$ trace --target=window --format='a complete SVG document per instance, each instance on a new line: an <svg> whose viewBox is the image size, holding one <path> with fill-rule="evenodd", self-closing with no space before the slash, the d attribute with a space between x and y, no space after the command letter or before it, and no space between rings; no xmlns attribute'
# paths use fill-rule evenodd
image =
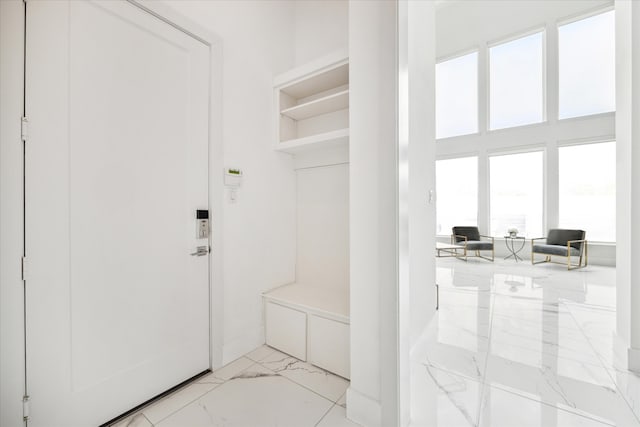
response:
<svg viewBox="0 0 640 427"><path fill-rule="evenodd" d="M477 225L477 192L478 186L477 163L477 157L466 157L453 159L436 161L436 183L437 205L437 235L450 235L452 226L465 225Z"/></svg>
<svg viewBox="0 0 640 427"><path fill-rule="evenodd" d="M457 58L441 62L436 65L436 138L444 138L474 133L478 132L478 53L474 52Z"/></svg>
<svg viewBox="0 0 640 427"><path fill-rule="evenodd" d="M616 241L616 146L615 142L559 147L559 225L563 228L573 228L586 230L587 240L612 242Z"/></svg>
<svg viewBox="0 0 640 427"><path fill-rule="evenodd" d="M530 237L542 237L543 231L543 151L515 154L490 156L490 199L491 221L491 236L505 236L509 228L518 228L518 234Z"/></svg>
<svg viewBox="0 0 640 427"><path fill-rule="evenodd" d="M490 70L489 109L491 130L543 122L543 33L540 32L489 48Z"/></svg>
<svg viewBox="0 0 640 427"><path fill-rule="evenodd" d="M559 27L559 119L615 111L615 11L611 11L564 25Z"/></svg>

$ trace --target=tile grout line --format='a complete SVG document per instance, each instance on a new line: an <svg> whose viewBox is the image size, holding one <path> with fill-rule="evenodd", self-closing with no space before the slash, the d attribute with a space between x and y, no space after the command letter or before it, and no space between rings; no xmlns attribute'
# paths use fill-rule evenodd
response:
<svg viewBox="0 0 640 427"><path fill-rule="evenodd" d="M568 409L561 408L552 404L539 400L510 391L499 387L493 386L489 384L484 384L489 388L509 394L517 398L523 399L543 405L554 409L561 412L573 415L579 417L594 421L603 425L604 426L611 426L615 427L615 424L611 424L600 419L595 418L584 414L575 412Z"/></svg>
<svg viewBox="0 0 640 427"><path fill-rule="evenodd" d="M143 417L149 424L150 425L153 427L157 426L155 425L157 424L152 423L146 416L143 412L140 412L140 413Z"/></svg>
<svg viewBox="0 0 640 427"><path fill-rule="evenodd" d="M226 383L233 378L227 379L219 378L224 381L220 384L216 384L216 386L186 403L164 417L158 420L156 424L151 423L154 425L159 424L164 421L171 416L190 405L204 396L208 394ZM241 358L245 358L253 363L246 368L241 370L237 372L234 376L246 371L248 369L258 363L246 357L242 356L233 361L224 366L227 366L241 359ZM182 389L177 391L173 394L167 397L167 399L185 389L191 385L198 383L195 382ZM219 368L218 370L225 368L223 367ZM208 384L213 384L211 383L205 383ZM212 375L215 371L211 373Z"/></svg>
<svg viewBox="0 0 640 427"><path fill-rule="evenodd" d="M606 426L615 426L615 425L587 415L583 413L578 413L571 410L558 407L546 402L528 396L522 395L506 389L496 386L494 386L487 382L477 380L461 374L442 368L429 365L427 369L431 368L432 369L463 378L468 381L479 384L483 387L481 393L483 396L485 389L495 390L506 393L514 397L537 403L554 409L558 411L594 421ZM479 401L481 405L481 397ZM479 419L478 426L480 423Z"/></svg>
<svg viewBox="0 0 640 427"><path fill-rule="evenodd" d="M486 381L487 371L489 361L489 357L491 353L491 340L493 333L493 325L494 309L495 293L491 290L493 286L493 282L489 286L490 298L490 316L488 336L487 345L487 354L482 375L481 390L478 403L477 414L477 421L476 425L480 427L481 421L481 417L483 412L484 406L484 401L485 393L487 385Z"/></svg>
<svg viewBox="0 0 640 427"><path fill-rule="evenodd" d="M314 427L317 427L322 421L333 409L337 404L335 402L333 405L329 407L329 408L320 418L314 425Z"/></svg>
<svg viewBox="0 0 640 427"><path fill-rule="evenodd" d="M545 402L542 400L533 399L498 387L494 387L486 381L487 367L489 359L488 356L486 361L482 384L483 384L479 406L478 426L480 426L481 421L480 417L484 408L483 401L485 393L488 387L489 390L494 389L505 392L517 397L539 403L546 406L554 408L557 410L572 414L576 416L592 420L600 423L604 425L613 425L602 421L573 411L563 409ZM492 309L491 316L489 346L487 353L489 355L491 354L490 350L491 346L491 338L493 334L493 326L494 312ZM572 319L575 323L579 330L586 339L586 336L571 312L567 309ZM594 352L598 358L598 355L594 348ZM587 339L587 340L591 346L591 342Z"/></svg>
<svg viewBox="0 0 640 427"><path fill-rule="evenodd" d="M589 345L592 349L600 362L602 367L613 382L616 389L631 412L640 424L640 417L634 410L625 394L621 389L617 381L612 375L610 371L616 369L612 362L611 370L608 368L603 358L596 349L592 342L584 331L582 327L575 317L572 311L568 308L567 308L571 316L574 321L578 325L579 329L583 336L587 341Z"/></svg>
<svg viewBox="0 0 640 427"><path fill-rule="evenodd" d="M279 371L276 371L266 366L259 362L256 363L260 364L264 368L274 372L279 376L293 383L294 384L314 393L315 394L332 403L336 404L339 399L346 393L346 389L335 401L323 395L307 386L296 381L283 375L281 375ZM300 360L296 358L293 358L300 362L307 363ZM322 370L331 375L335 375L328 372L328 371ZM289 359L294 357L286 355ZM321 367L317 369L322 369ZM341 378L343 377L338 377Z"/></svg>
<svg viewBox="0 0 640 427"><path fill-rule="evenodd" d="M608 425L609 420L596 419L586 414L572 411L572 410L560 408L550 403L527 396L521 395L500 387L492 385L488 382L486 368L488 367L489 357L485 364L485 371L480 381L475 377L454 370L446 367L443 367L432 364L428 359L423 363L435 369L447 372L477 383L482 383L481 399L484 399L485 392L493 389L505 392L513 396L532 401L581 418L585 418L599 423L603 425ZM569 316L576 326L578 335L586 339L589 347L595 353L596 359L591 363L575 361L579 363L601 368L609 371L604 363L603 359L595 349L593 342L588 338L581 325L577 322L573 313L564 302L559 300L560 307L566 308ZM489 347L487 351L487 356L489 356L495 325L495 315L501 315L496 313L494 309L496 296L511 298L514 296L492 292L492 305L490 330L489 339ZM526 300L538 300L535 298L523 298ZM619 390L618 384L614 381L617 390ZM480 291L470 289L471 293ZM630 404L627 400L623 399L628 406ZM461 291L461 289L450 289L456 291ZM611 311L608 307L603 307L608 311ZM542 301L543 307L546 302ZM612 376L608 372L607 376ZM639 418L637 417L634 412L634 417Z"/></svg>

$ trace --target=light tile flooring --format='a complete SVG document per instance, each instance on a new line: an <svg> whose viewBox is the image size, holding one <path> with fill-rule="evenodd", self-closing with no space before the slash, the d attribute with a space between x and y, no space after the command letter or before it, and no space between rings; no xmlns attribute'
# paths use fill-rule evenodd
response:
<svg viewBox="0 0 640 427"><path fill-rule="evenodd" d="M411 354L412 417L414 426L493 426L498 427L607 426L640 427L640 377L614 367L613 334L615 327L615 269L596 266L570 272L558 265L531 265L527 262L470 260L466 263L455 259L437 259L437 281L440 286L440 309ZM314 426L329 427L356 426L345 418L345 393L348 381L267 347L263 346L142 411L117 426L195 427L200 426Z"/></svg>
<svg viewBox="0 0 640 427"><path fill-rule="evenodd" d="M459 260L442 258L437 260L437 281L440 286L440 310L425 332L412 354L412 411L416 425L451 426L640 426L640 377L614 368L613 333L615 326L615 268L595 266L569 272L559 265L532 265L526 262L498 261L491 263L476 258L466 263Z"/></svg>
<svg viewBox="0 0 640 427"><path fill-rule="evenodd" d="M347 380L265 346L263 346L172 394L115 425L118 426L143 427L156 426L160 427L239 426L253 427L266 426L279 426L302 427L307 426L330 427L351 427L358 426L346 419L346 406L345 393L349 384Z"/></svg>

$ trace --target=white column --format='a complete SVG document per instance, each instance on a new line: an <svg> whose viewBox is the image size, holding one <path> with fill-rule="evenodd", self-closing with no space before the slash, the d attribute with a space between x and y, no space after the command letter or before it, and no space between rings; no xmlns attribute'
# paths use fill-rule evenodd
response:
<svg viewBox="0 0 640 427"><path fill-rule="evenodd" d="M478 152L478 177L477 224L480 230L481 234L489 235L491 233L489 195L489 177L488 160L486 148L486 144L482 144ZM488 130L489 122L489 72L488 49L486 45L481 45L478 54L478 122L480 135L486 135Z"/></svg>
<svg viewBox="0 0 640 427"><path fill-rule="evenodd" d="M24 306L20 259L23 253L23 208L22 186L23 172L22 164L23 156L23 146L20 133L20 118L23 113L23 60L24 4L19 0L0 1L0 92L2 96L0 100L0 227L0 307L0 389L0 426L17 426L23 424L21 399L24 393L24 371L23 310Z"/></svg>
<svg viewBox="0 0 640 427"><path fill-rule="evenodd" d="M556 126L558 121L559 101L559 81L557 77L559 74L559 54L558 29L556 25L549 25L545 33L546 41L546 53L545 57L546 63L545 75L546 87L545 107L547 122L552 126ZM545 189L544 225L543 235L547 229L558 228L559 218L559 170L557 142L554 138L553 140L547 141L545 164Z"/></svg>
<svg viewBox="0 0 640 427"><path fill-rule="evenodd" d="M435 78L435 3L416 0L409 0L407 4L408 17L407 28L399 30L407 33L408 47L408 81L409 121L408 159L409 201L410 296L411 300L411 345L413 345L435 312L435 260L433 256L435 244L436 212L435 207Z"/></svg>
<svg viewBox="0 0 640 427"><path fill-rule="evenodd" d="M489 160L486 148L480 148L478 152L478 210L477 214L478 222L478 226L481 234L489 235L491 234L490 211L490 193L489 170Z"/></svg>
<svg viewBox="0 0 640 427"><path fill-rule="evenodd" d="M617 273L617 324L615 346L616 364L640 372L640 265L637 261L640 257L640 182L640 3L628 0L616 0L616 129L617 151L617 213L616 217L617 239L616 257Z"/></svg>
<svg viewBox="0 0 640 427"><path fill-rule="evenodd" d="M398 425L398 273L398 171L397 104L398 15L397 2L388 0L372 1L351 0L349 4L350 108L350 273L351 383L347 396L347 416L354 421L365 426Z"/></svg>
<svg viewBox="0 0 640 427"><path fill-rule="evenodd" d="M407 218L407 206L401 203L399 213L401 235L405 228L408 235L408 257L403 253L404 245L400 245L401 272L408 260L408 280L402 273L399 288L399 313L400 317L399 340L399 378L400 426L409 425L411 418L410 378L411 374L409 354L435 313L436 300L435 285L435 259L434 255L436 222L435 177L435 6L434 2L417 0L401 0L400 4L401 18L399 23L400 47L400 82L407 82L400 85L399 102L401 194L408 188L408 223L402 220Z"/></svg>
<svg viewBox="0 0 640 427"><path fill-rule="evenodd" d="M545 187L544 226L547 230L559 227L559 155L557 141L550 141L546 143L545 164ZM545 229L542 233L546 235Z"/></svg>

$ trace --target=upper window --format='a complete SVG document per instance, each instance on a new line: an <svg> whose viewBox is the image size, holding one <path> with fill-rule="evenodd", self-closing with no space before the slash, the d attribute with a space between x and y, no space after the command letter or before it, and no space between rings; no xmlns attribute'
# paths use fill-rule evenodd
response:
<svg viewBox="0 0 640 427"><path fill-rule="evenodd" d="M571 23L559 27L559 118L561 119L613 111L615 110L615 19L614 10Z"/></svg>
<svg viewBox="0 0 640 427"><path fill-rule="evenodd" d="M490 201L491 223L491 236L506 236L510 228L517 228L518 234L528 237L542 237L543 225L543 151L537 151L524 153L490 156Z"/></svg>
<svg viewBox="0 0 640 427"><path fill-rule="evenodd" d="M559 147L559 227L586 230L586 239L596 241L615 242L616 235L616 142L590 144Z"/></svg>
<svg viewBox="0 0 640 427"><path fill-rule="evenodd" d="M543 113L543 43L544 39L542 31L534 34L489 48L490 72L490 98L489 102L490 110L490 121L489 125L492 130L542 122L544 120Z"/></svg>
<svg viewBox="0 0 640 427"><path fill-rule="evenodd" d="M437 231L437 235L450 235L453 226L477 225L478 199L478 162L477 157L470 157L442 160L436 161Z"/></svg>
<svg viewBox="0 0 640 427"><path fill-rule="evenodd" d="M474 133L478 132L478 52L465 55L436 64L436 138L444 138Z"/></svg>

